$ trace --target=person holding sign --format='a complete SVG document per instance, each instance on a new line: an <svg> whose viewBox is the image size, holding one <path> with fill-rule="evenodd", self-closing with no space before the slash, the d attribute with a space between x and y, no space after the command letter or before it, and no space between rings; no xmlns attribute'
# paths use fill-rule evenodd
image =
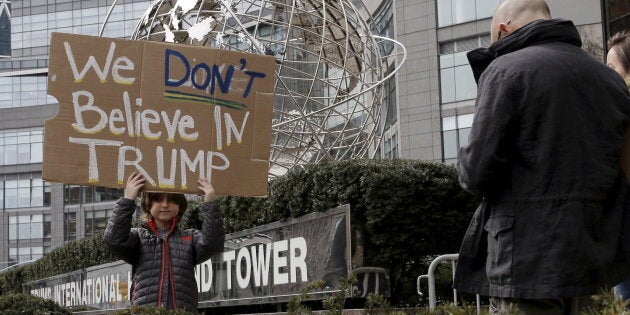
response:
<svg viewBox="0 0 630 315"><path fill-rule="evenodd" d="M145 186L145 178L139 173L134 172L128 178L123 197L117 203L107 225L104 236L105 243L115 255L132 265L133 281L130 299L132 306L147 306L164 307L170 309L180 309L196 312L198 300L197 285L194 274L194 266L205 261L213 255L223 251L225 235L221 211L217 203L214 186L205 179L198 179L199 189L205 194L201 212L203 223L201 230L190 229L184 230L177 229L177 223L187 209L187 202L184 194L176 194L144 192L141 199L141 206L145 220L140 228L132 228L131 224L139 191Z"/></svg>

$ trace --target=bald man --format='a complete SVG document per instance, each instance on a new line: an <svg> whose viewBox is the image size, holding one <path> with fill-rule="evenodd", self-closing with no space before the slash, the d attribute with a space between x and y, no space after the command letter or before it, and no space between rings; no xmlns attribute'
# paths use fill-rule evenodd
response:
<svg viewBox="0 0 630 315"><path fill-rule="evenodd" d="M580 48L581 39L572 21L551 18L547 4L541 0L508 0L501 3L493 16L490 32L493 44L488 48L478 49L467 53L478 87L476 110L468 144L459 150L458 173L462 187L483 197L483 201L474 216L462 243L454 286L457 290L491 296L492 311L496 314L503 314L507 305L514 304L522 314L576 314L590 304L589 295L616 284L630 274L630 195L626 180L620 169L619 154L624 137L623 131L630 121L630 97L623 81L610 69Z"/></svg>

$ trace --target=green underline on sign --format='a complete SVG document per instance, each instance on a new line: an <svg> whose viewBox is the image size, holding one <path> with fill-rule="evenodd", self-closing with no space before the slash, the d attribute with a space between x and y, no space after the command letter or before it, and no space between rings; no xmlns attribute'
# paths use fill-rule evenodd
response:
<svg viewBox="0 0 630 315"><path fill-rule="evenodd" d="M242 110L248 107L244 104L232 101L218 99L207 96L188 93L170 90L166 90L163 95L166 100L177 101L181 100L200 103L216 105L233 109Z"/></svg>

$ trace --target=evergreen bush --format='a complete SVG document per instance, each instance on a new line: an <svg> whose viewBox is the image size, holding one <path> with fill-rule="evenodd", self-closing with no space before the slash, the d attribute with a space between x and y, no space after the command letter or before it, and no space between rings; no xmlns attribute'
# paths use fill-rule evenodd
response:
<svg viewBox="0 0 630 315"><path fill-rule="evenodd" d="M53 315L71 314L71 312L51 300L49 300L21 293L15 294L4 294L0 296L0 313L4 315L17 315L19 314L44 315L55 314Z"/></svg>
<svg viewBox="0 0 630 315"><path fill-rule="evenodd" d="M460 186L455 168L441 163L406 160L351 160L298 167L271 182L267 198L226 197L221 200L227 231L236 231L275 221L296 217L314 211L323 211L341 204L350 204L353 230L361 236L365 252L363 265L388 268L390 274L392 305L417 305L419 301L415 286L417 277L425 273L432 258L442 254L458 252L463 236L474 211L479 202L478 198L464 191Z"/></svg>

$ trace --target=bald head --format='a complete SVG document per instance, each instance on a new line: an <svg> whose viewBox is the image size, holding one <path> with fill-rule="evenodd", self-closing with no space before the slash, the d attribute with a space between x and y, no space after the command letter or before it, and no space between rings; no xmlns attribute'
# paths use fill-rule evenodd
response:
<svg viewBox="0 0 630 315"><path fill-rule="evenodd" d="M494 14L491 25L491 38L493 43L502 38L510 34L516 30L533 21L541 19L551 19L550 11L547 3L543 0L503 0L497 8Z"/></svg>

